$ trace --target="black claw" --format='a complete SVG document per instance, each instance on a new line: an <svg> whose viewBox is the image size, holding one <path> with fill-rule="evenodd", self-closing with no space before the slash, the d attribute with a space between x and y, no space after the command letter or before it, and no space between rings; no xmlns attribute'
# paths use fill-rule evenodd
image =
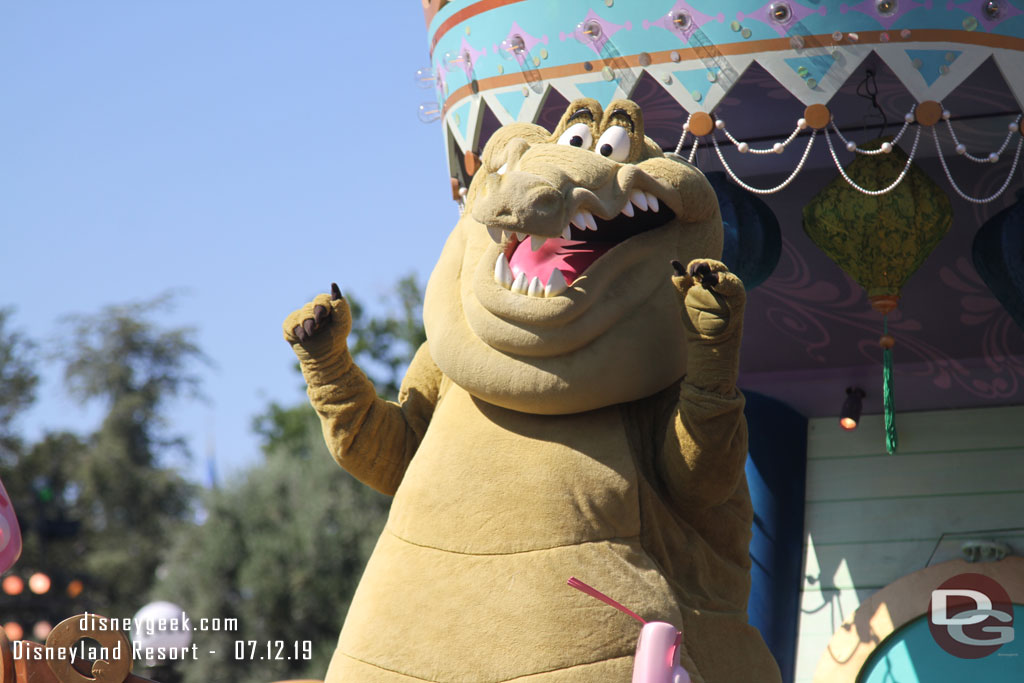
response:
<svg viewBox="0 0 1024 683"><path fill-rule="evenodd" d="M315 321L311 318L307 318L309 319L304 320L302 326L307 336L312 336L315 330Z"/></svg>
<svg viewBox="0 0 1024 683"><path fill-rule="evenodd" d="M686 275L686 271L682 264L678 260L672 259L671 264L677 276L681 277Z"/></svg>
<svg viewBox="0 0 1024 683"><path fill-rule="evenodd" d="M706 263L699 263L695 266L691 266L690 275L702 284L706 288L711 288L717 285L719 281L718 274L712 271L710 266Z"/></svg>
<svg viewBox="0 0 1024 683"><path fill-rule="evenodd" d="M343 298L340 289L336 283L331 283L331 300L339 300Z"/></svg>
<svg viewBox="0 0 1024 683"><path fill-rule="evenodd" d="M689 273L691 277L702 278L711 272L710 267L707 263L699 262L698 263L690 265Z"/></svg>
<svg viewBox="0 0 1024 683"><path fill-rule="evenodd" d="M293 333L297 338L300 342L304 342L306 340L307 336L305 332L301 326L298 325L293 328Z"/></svg>
<svg viewBox="0 0 1024 683"><path fill-rule="evenodd" d="M314 322L318 325L326 319L328 315L328 310L325 306L321 305L316 305L314 308Z"/></svg>

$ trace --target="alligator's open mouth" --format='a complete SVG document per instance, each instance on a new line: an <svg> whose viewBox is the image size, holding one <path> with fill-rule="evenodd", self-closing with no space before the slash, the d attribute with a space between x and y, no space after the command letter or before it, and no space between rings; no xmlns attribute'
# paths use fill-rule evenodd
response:
<svg viewBox="0 0 1024 683"><path fill-rule="evenodd" d="M494 277L497 282L514 293L536 297L551 297L560 295L595 262L615 246L634 236L663 226L674 218L675 214L652 194L635 190L618 215L610 219L603 219L583 209L575 214L559 238L546 238L520 233L506 233L489 228L492 239L506 246L495 262Z"/></svg>

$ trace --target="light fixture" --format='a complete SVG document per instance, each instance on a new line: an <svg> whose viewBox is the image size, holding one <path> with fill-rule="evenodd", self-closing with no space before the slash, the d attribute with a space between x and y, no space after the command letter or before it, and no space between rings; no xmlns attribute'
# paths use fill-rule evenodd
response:
<svg viewBox="0 0 1024 683"><path fill-rule="evenodd" d="M52 630L52 626L49 621L41 620L34 625L33 630L33 637L38 641L45 641Z"/></svg>
<svg viewBox="0 0 1024 683"><path fill-rule="evenodd" d="M21 594L24 589L24 581L19 576L13 575L9 575L2 580L2 589L6 594L14 596Z"/></svg>
<svg viewBox="0 0 1024 683"><path fill-rule="evenodd" d="M848 387L846 390L846 397L842 406L839 419L840 426L846 430L852 430L857 427L861 416L862 406L862 401L865 396L865 392L861 389L857 387Z"/></svg>
<svg viewBox="0 0 1024 683"><path fill-rule="evenodd" d="M5 623L2 627L8 640L13 641L21 640L24 635L24 631L21 625L18 622L10 621Z"/></svg>
<svg viewBox="0 0 1024 683"><path fill-rule="evenodd" d="M784 24L789 21L791 14L789 6L783 2L778 2L771 5L769 9L769 13L772 19L777 23Z"/></svg>
<svg viewBox="0 0 1024 683"><path fill-rule="evenodd" d="M691 20L690 15L684 10L674 12L669 15L673 24L680 30L685 30L690 26Z"/></svg>
<svg viewBox="0 0 1024 683"><path fill-rule="evenodd" d="M30 577L28 583L31 592L40 595L47 593L50 589L51 585L51 580L45 573L37 572Z"/></svg>

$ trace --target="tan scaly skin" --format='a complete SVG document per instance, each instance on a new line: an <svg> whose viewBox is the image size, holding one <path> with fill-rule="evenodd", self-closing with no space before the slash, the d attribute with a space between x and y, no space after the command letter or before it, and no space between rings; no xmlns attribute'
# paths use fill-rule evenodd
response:
<svg viewBox="0 0 1024 683"><path fill-rule="evenodd" d="M779 672L758 633L745 623L752 513L743 472L747 446L742 396L735 387L745 297L742 283L719 262L723 234L715 195L700 171L679 159L668 158L644 135L642 114L634 102L619 100L602 109L594 99L573 101L553 134L527 123L504 126L489 141L466 199L466 211L450 235L428 284L423 313L428 340L410 365L397 404L380 400L347 351L351 314L337 287L287 317L283 332L298 356L333 456L356 478L395 497L390 516L349 611L326 681L522 681L526 682L629 681L638 624L564 585L576 575L650 620L667 620L685 631L680 656L695 683L777 682ZM557 238L567 229L571 242L615 244L563 286L542 271L531 292L502 278L501 259L508 263L524 241Z"/></svg>

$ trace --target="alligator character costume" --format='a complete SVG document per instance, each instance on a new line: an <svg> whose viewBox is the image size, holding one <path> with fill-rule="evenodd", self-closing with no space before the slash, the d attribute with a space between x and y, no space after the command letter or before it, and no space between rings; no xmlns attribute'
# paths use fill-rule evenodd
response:
<svg viewBox="0 0 1024 683"><path fill-rule="evenodd" d="M574 574L649 620L665 620L683 629L681 660L695 683L778 682L778 670L760 635L746 620L752 509L743 471L747 448L742 396L735 387L745 294L741 282L719 262L723 230L715 194L701 173L645 138L641 110L632 101L615 101L605 110L593 99L573 101L554 133L530 124L507 124L492 136L466 198L466 210L448 239L427 286L423 315L428 339L411 363L397 403L381 401L346 349L351 314L341 294L321 295L284 321L285 336L297 354L329 446L336 460L361 481L394 497L389 518L359 585L326 677L327 682L627 682L639 627L634 620L565 585Z"/></svg>

